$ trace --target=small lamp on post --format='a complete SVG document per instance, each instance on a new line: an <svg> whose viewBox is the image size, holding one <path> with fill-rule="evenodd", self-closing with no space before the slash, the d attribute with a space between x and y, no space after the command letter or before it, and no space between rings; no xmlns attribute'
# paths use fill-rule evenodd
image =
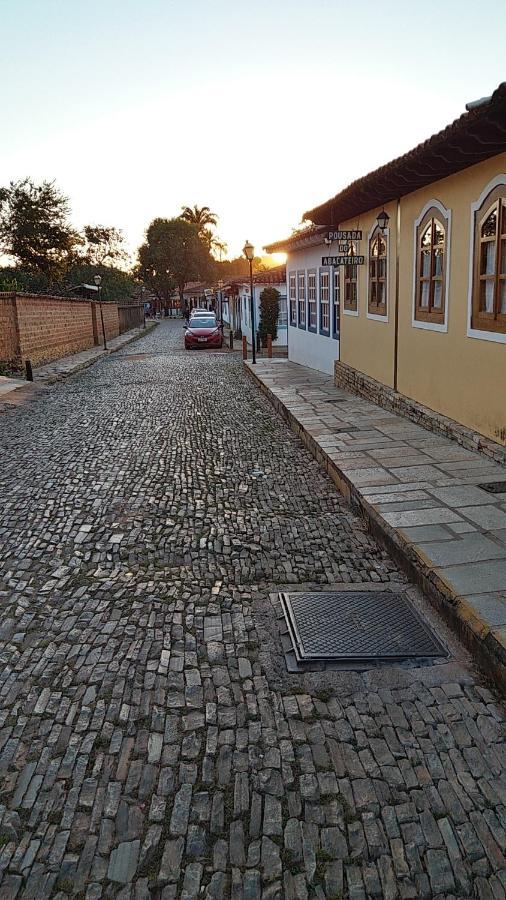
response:
<svg viewBox="0 0 506 900"><path fill-rule="evenodd" d="M146 326L145 308L144 303L144 295L145 289L144 285L141 285L140 292L141 303L143 318L143 328L147 327Z"/></svg>
<svg viewBox="0 0 506 900"><path fill-rule="evenodd" d="M102 298L101 287L102 277L98 274L94 276L94 282L97 288L98 294L99 304L101 319L103 342L104 350L108 349L107 346L105 329L103 313L102 302Z"/></svg>
<svg viewBox="0 0 506 900"><path fill-rule="evenodd" d="M383 234L388 227L388 223L390 218L387 212L383 209L377 216L377 224Z"/></svg>
<svg viewBox="0 0 506 900"><path fill-rule="evenodd" d="M254 246L247 240L244 246L243 251L244 254L249 263L250 277L250 310L251 320L252 342L252 363L256 365L256 342L254 306L253 285L252 265L254 257Z"/></svg>

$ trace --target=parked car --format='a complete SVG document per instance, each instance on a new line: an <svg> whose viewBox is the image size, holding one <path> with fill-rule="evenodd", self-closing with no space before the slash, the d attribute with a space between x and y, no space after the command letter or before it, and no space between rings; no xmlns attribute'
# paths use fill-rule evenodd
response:
<svg viewBox="0 0 506 900"><path fill-rule="evenodd" d="M212 311L202 308L195 308L190 311L190 318L197 317L206 317L210 315L215 315Z"/></svg>
<svg viewBox="0 0 506 900"><path fill-rule="evenodd" d="M223 332L215 317L209 314L205 317L201 316L193 317L185 329L185 349L190 349L204 347L221 348L223 343Z"/></svg>

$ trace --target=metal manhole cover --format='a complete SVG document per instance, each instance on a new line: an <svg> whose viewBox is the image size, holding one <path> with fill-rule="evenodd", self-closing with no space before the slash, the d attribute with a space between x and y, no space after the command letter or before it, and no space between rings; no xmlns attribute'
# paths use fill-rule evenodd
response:
<svg viewBox="0 0 506 900"><path fill-rule="evenodd" d="M506 493L506 481L499 481L497 482L487 483L483 484L479 484L478 487L487 492L492 493Z"/></svg>
<svg viewBox="0 0 506 900"><path fill-rule="evenodd" d="M410 658L448 656L447 651L403 594L386 591L350 591L346 592L331 592L279 594L297 660L301 662L311 660L398 660Z"/></svg>

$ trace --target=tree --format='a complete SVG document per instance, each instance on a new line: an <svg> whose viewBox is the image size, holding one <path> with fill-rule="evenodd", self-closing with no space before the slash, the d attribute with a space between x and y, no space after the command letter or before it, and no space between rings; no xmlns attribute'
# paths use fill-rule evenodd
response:
<svg viewBox="0 0 506 900"><path fill-rule="evenodd" d="M9 187L0 189L0 249L13 258L26 272L43 274L50 285L64 274L74 257L75 251L82 240L69 224L69 201L57 188L54 182L44 181L38 186L29 178L10 183Z"/></svg>
<svg viewBox="0 0 506 900"><path fill-rule="evenodd" d="M196 205L192 207L182 207L182 211L181 218L197 227L199 236L211 253L218 254L221 261L223 255L227 250L227 245L222 241L213 233L212 228L217 225L218 220L218 216L214 213L206 206L200 208Z"/></svg>
<svg viewBox="0 0 506 900"><path fill-rule="evenodd" d="M156 296L163 304L167 304L173 292L176 287L176 283L170 271L167 267L166 262L156 246L151 242L146 241L138 250L138 263L135 273L137 277L154 292Z"/></svg>
<svg viewBox="0 0 506 900"><path fill-rule="evenodd" d="M18 267L12 266L8 266L0 268L0 292L5 291L13 291L33 293L38 293L48 289L48 279L40 273L30 273Z"/></svg>
<svg viewBox="0 0 506 900"><path fill-rule="evenodd" d="M219 239L209 228L204 228L199 233L200 238L207 247L211 253L218 253L221 261L222 256L227 250L227 244Z"/></svg>
<svg viewBox="0 0 506 900"><path fill-rule="evenodd" d="M262 292L260 296L260 320L258 329L264 348L267 344L267 335L271 335L273 342L277 337L277 325L279 314L279 306L280 294L278 290L271 287L267 287Z"/></svg>
<svg viewBox="0 0 506 900"><path fill-rule="evenodd" d="M228 251L228 246L225 242L220 239L216 237L211 236L211 251L219 254L219 260L221 263L223 255Z"/></svg>
<svg viewBox="0 0 506 900"><path fill-rule="evenodd" d="M122 262L127 258L127 254L124 248L123 243L124 239L121 231L113 227L86 225L83 230L84 240L84 244L81 253L83 260L93 266L100 266L109 263Z"/></svg>
<svg viewBox="0 0 506 900"><path fill-rule="evenodd" d="M77 285L92 284L94 276L99 273L102 277L101 292L103 300L123 300L133 297L138 287L133 274L121 270L116 267L108 265L98 266L85 262L74 264L69 272L68 279L62 284L58 286L57 291L67 295L75 290Z"/></svg>
<svg viewBox="0 0 506 900"><path fill-rule="evenodd" d="M202 237L203 230L209 225L216 226L218 221L218 216L210 210L209 206L204 206L200 208L196 205L192 207L184 206L182 210L181 218L189 223L197 226L199 235Z"/></svg>
<svg viewBox="0 0 506 900"><path fill-rule="evenodd" d="M188 281L212 278L214 273L214 263L208 248L199 236L198 227L181 218L166 219L156 218L147 229L145 242L138 250L139 261L138 274L157 294L162 299L168 299L168 292L173 290L174 284L179 290L181 302L183 302L183 290Z"/></svg>

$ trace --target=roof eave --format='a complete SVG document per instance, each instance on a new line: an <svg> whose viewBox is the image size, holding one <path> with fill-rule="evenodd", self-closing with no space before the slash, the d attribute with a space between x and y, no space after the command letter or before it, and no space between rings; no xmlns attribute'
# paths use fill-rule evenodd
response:
<svg viewBox="0 0 506 900"><path fill-rule="evenodd" d="M488 102L483 102L474 106L446 128L412 150L351 184L333 198L304 213L304 217L318 225L335 226L348 219L419 189L427 185L506 151L506 81L498 87Z"/></svg>

